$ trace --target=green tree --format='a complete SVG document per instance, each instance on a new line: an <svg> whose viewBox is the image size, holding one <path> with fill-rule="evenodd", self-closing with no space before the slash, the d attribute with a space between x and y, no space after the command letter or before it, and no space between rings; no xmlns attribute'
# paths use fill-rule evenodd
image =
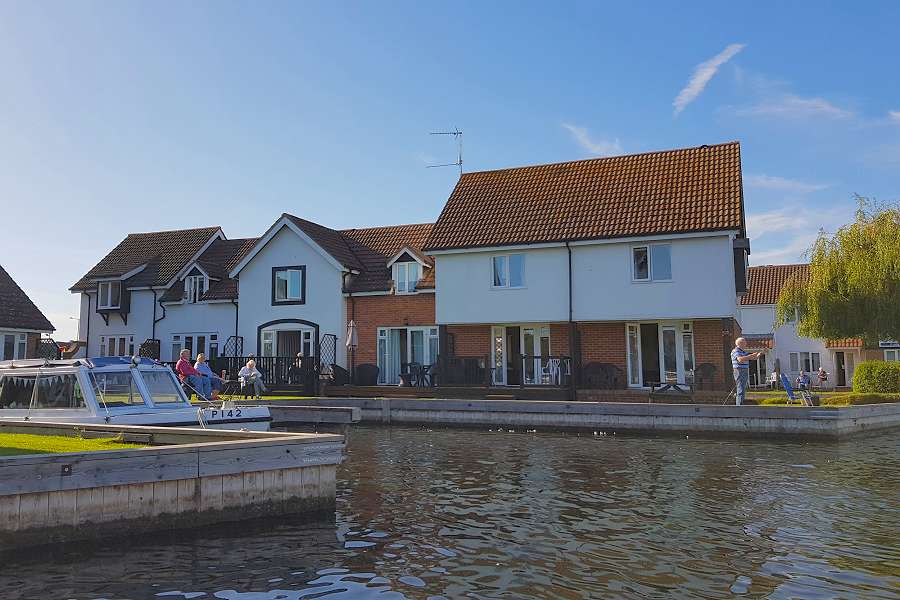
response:
<svg viewBox="0 0 900 600"><path fill-rule="evenodd" d="M900 340L900 207L882 204L857 196L859 207L854 221L841 227L833 235L822 232L808 252L810 263L808 280L793 278L784 284L776 309L776 321L782 325L796 311L798 318L797 332L803 336L828 339L859 337L871 343L887 339Z"/></svg>

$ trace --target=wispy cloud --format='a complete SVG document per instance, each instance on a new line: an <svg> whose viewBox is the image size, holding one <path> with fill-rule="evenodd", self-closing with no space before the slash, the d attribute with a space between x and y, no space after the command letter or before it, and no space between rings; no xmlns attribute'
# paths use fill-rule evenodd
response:
<svg viewBox="0 0 900 600"><path fill-rule="evenodd" d="M674 112L676 116L689 104L699 96L722 65L726 63L744 48L745 44L731 44L714 57L700 64L696 67L687 84L679 93L673 102Z"/></svg>
<svg viewBox="0 0 900 600"><path fill-rule="evenodd" d="M425 153L426 152L419 152L415 153L414 157L416 161L421 163L424 165L431 165L436 163L437 159L433 155Z"/></svg>
<svg viewBox="0 0 900 600"><path fill-rule="evenodd" d="M750 258L752 264L756 265L793 263L805 260L807 252L817 238L817 234L813 233L791 237L788 243L782 246L766 249L761 251L755 250L751 253Z"/></svg>
<svg viewBox="0 0 900 600"><path fill-rule="evenodd" d="M900 110L896 111L888 111L888 117L891 122L895 123L900 124Z"/></svg>
<svg viewBox="0 0 900 600"><path fill-rule="evenodd" d="M807 98L801 97L794 94L784 94L777 97L764 99L755 105L736 109L734 113L740 116L781 118L798 120L819 118L836 120L841 119L848 119L855 116L855 111L839 107L825 99L817 97Z"/></svg>
<svg viewBox="0 0 900 600"><path fill-rule="evenodd" d="M822 190L831 187L827 184L808 183L776 176L761 174L759 175L749 175L743 178L744 183L749 187L803 194Z"/></svg>
<svg viewBox="0 0 900 600"><path fill-rule="evenodd" d="M618 138L613 140L595 139L591 138L588 132L587 128L567 123L562 123L562 127L569 131L575 141L585 150L593 155L602 156L610 156L623 154L624 150Z"/></svg>

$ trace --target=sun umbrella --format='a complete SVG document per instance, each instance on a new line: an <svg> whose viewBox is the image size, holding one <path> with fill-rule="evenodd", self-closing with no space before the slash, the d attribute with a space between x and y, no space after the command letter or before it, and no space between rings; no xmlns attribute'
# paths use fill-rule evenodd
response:
<svg viewBox="0 0 900 600"><path fill-rule="evenodd" d="M351 349L355 349L358 345L358 334L356 325L354 320L351 320L348 325L347 330L346 347Z"/></svg>

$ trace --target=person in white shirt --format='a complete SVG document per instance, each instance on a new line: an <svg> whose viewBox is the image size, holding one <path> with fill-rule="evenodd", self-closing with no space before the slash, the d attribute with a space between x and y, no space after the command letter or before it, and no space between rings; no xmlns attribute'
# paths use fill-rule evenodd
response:
<svg viewBox="0 0 900 600"><path fill-rule="evenodd" d="M243 392L248 386L252 389L256 398L259 399L262 393L266 391L261 372L257 370L255 361L251 359L247 362L246 366L242 367L238 374Z"/></svg>

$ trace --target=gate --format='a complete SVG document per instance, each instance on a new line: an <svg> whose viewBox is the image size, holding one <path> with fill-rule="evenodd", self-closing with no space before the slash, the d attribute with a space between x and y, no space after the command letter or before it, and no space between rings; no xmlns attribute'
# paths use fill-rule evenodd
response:
<svg viewBox="0 0 900 600"><path fill-rule="evenodd" d="M160 339L147 339L139 347L138 355L143 358L148 358L156 360L160 359Z"/></svg>
<svg viewBox="0 0 900 600"><path fill-rule="evenodd" d="M51 360L59 360L61 357L61 352L60 348L52 338L47 337L40 339L37 345L34 357Z"/></svg>
<svg viewBox="0 0 900 600"><path fill-rule="evenodd" d="M325 334L321 336L320 345L319 370L319 377L332 379L334 375L334 366L336 362L337 339L335 334Z"/></svg>

